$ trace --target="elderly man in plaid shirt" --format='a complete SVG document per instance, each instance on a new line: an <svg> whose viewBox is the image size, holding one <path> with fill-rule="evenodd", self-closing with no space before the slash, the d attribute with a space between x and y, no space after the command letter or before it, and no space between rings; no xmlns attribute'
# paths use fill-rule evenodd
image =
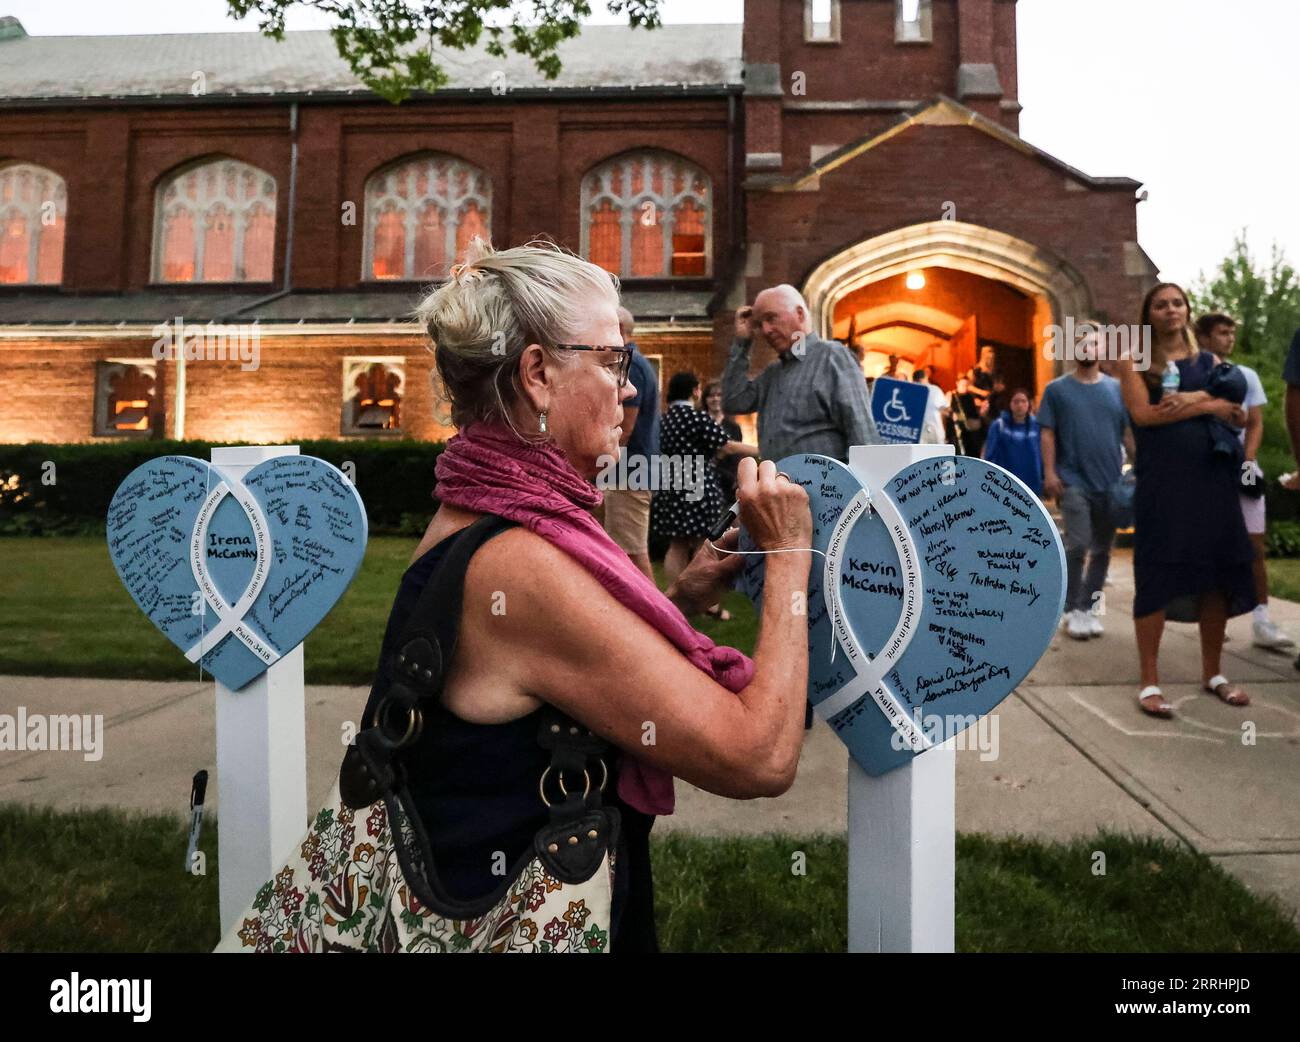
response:
<svg viewBox="0 0 1300 1042"><path fill-rule="evenodd" d="M818 453L846 462L849 445L882 443L871 415L864 376L852 352L838 342L820 339L814 332L808 306L794 286L784 284L761 291L752 307L739 308L735 317L735 340L722 378L723 410L729 413L758 413L759 448L764 458L778 460L793 454ZM779 355L755 379L749 379L750 351L755 330Z"/></svg>

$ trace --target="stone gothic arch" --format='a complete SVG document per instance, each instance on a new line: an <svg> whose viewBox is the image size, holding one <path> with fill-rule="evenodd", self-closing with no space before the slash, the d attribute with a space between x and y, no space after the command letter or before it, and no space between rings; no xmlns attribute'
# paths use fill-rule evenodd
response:
<svg viewBox="0 0 1300 1042"><path fill-rule="evenodd" d="M1081 275L1060 257L1029 242L983 226L956 221L940 220L901 228L848 247L815 267L802 288L819 335L831 337L835 301L862 286L923 267L947 267L1007 283L1030 295L1044 297L1051 308L1051 321L1061 326L1068 315L1079 321L1093 316L1091 292Z"/></svg>

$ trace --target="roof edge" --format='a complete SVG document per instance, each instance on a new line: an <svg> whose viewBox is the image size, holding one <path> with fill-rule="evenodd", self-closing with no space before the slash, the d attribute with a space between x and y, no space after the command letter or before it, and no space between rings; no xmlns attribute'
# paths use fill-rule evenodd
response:
<svg viewBox="0 0 1300 1042"><path fill-rule="evenodd" d="M917 103L911 110L901 115L885 130L866 134L817 159L799 172L787 175L770 175L746 180L746 186L784 192L801 190L817 179L883 143L912 126L921 125L934 125L924 118L927 114L943 112L955 117L957 122L965 124L983 132L1020 152L1056 168L1092 189L1105 190L1139 189L1143 183L1126 177L1094 177L1028 142L1014 131L976 112L947 95L939 94Z"/></svg>
<svg viewBox="0 0 1300 1042"><path fill-rule="evenodd" d="M393 104L368 89L342 91L309 91L305 92L209 94L198 97L187 95L139 95L31 98L0 96L0 104L7 112L25 109L132 107L205 107L229 105L342 104ZM414 93L395 106L451 100L459 102L479 101L500 103L503 98L515 97L521 100L542 100L560 97L570 100L579 98L624 99L637 97L674 98L694 96L717 97L743 94L743 82L628 86L554 87L514 87L504 94L494 94L490 88L451 89Z"/></svg>

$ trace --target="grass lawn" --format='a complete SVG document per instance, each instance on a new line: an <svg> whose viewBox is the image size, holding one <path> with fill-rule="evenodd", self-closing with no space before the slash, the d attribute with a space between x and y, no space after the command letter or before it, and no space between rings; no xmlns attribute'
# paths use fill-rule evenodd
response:
<svg viewBox="0 0 1300 1042"><path fill-rule="evenodd" d="M9 538L0 539L0 630L7 639L0 643L0 675L7 674L182 680L197 677L197 672L140 612L116 576L102 540L95 538ZM417 542L414 538L378 537L371 538L363 565L347 592L306 643L306 678L309 683L370 684L394 594ZM718 642L752 654L758 623L748 599L734 592L723 601L733 618L724 623L702 615L692 619L695 626ZM1271 558L1268 562L1272 596L1300 601L1300 558ZM661 587L665 585L660 566L655 567Z"/></svg>
<svg viewBox="0 0 1300 1042"><path fill-rule="evenodd" d="M197 678L198 672L141 612L117 577L103 540L94 537L0 539L0 629L8 638L0 645L0 673L178 680ZM372 539L362 568L344 596L306 642L307 680L311 682L368 683L378 657L384 626L400 576L417 541L393 537Z"/></svg>
<svg viewBox="0 0 1300 1042"><path fill-rule="evenodd" d="M125 679L183 680L197 677L197 672L140 612L116 576L102 540L95 538L0 538L0 630L7 639L0 643L0 674L106 677ZM394 593L417 542L414 538L378 537L371 538L363 565L347 592L306 643L306 678L309 683L370 684ZM723 601L733 617L728 623L697 615L693 624L716 641L752 654L758 623L748 599L734 592ZM1271 558L1268 562L1272 596L1300 601L1300 558ZM661 587L665 585L659 565L655 568Z"/></svg>
<svg viewBox="0 0 1300 1042"><path fill-rule="evenodd" d="M0 538L0 631L7 637L0 645L0 674L106 677L121 679L186 680L199 674L139 610L115 574L104 541L95 537L37 538ZM369 543L362 567L341 600L306 641L306 678L309 683L370 684L386 622L400 579L418 542L415 538L375 537ZM725 605L734 617L726 624L701 615L696 626L719 642L752 651L757 624L750 603L740 594L730 594Z"/></svg>
<svg viewBox="0 0 1300 1042"><path fill-rule="evenodd" d="M1300 951L1300 936L1276 902L1261 901L1203 857L1159 842L1103 834L1069 845L959 835L957 850L957 945L962 951ZM99 810L71 814L0 804L0 951L209 951L218 937L215 826L205 828L206 877L183 873L184 830L174 819ZM699 838L665 834L654 842L658 920L663 948L674 951L841 951L845 948L846 847L841 837ZM0 539L0 673L182 680L197 674L141 614L119 582L99 538ZM312 682L369 683L393 594L415 544L415 539L380 537L371 540L363 568L343 599L307 642L307 679ZM702 616L694 622L718 641L752 652L757 620L744 596L733 594L724 602L735 618L725 624ZM1276 595L1300 599L1300 559L1269 561ZM1092 875L1093 852L1106 852L1108 875ZM805 854L807 875L791 873L794 852Z"/></svg>
<svg viewBox="0 0 1300 1042"><path fill-rule="evenodd" d="M1268 562L1269 588L1270 596L1300 602L1300 558L1270 558Z"/></svg>
<svg viewBox="0 0 1300 1042"><path fill-rule="evenodd" d="M1159 841L1104 834L1065 845L961 834L957 841L956 945L960 951L1220 952L1257 951L1300 952L1300 935L1277 903L1256 898L1207 859ZM219 936L215 825L205 827L202 848L208 858L206 876L184 873L185 826L172 817L128 815L111 809L68 813L3 804L0 820L0 951L187 952L211 950ZM653 841L659 937L664 950L697 952L844 951L846 944L846 856L844 839L824 836L709 839L673 834ZM1107 875L1092 875L1093 853L1107 853ZM806 875L792 874L794 853L803 852Z"/></svg>

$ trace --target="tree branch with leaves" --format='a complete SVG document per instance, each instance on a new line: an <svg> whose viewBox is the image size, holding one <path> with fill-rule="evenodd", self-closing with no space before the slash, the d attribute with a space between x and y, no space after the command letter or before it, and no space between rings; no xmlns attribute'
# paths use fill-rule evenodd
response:
<svg viewBox="0 0 1300 1042"><path fill-rule="evenodd" d="M231 16L238 19L257 17L260 32L276 40L284 39L286 16L292 8L301 7L325 13L336 23L329 30L342 58L364 85L395 105L416 92L434 93L450 81L445 69L438 63L438 51L463 50L483 42L487 55L505 59L508 49L529 58L548 81L555 79L562 69L558 45L580 34L583 19L592 13L587 0L429 0L423 3L406 0L226 0ZM605 0L610 13L626 15L630 26L651 29L661 26L659 0Z"/></svg>
<svg viewBox="0 0 1300 1042"><path fill-rule="evenodd" d="M1210 276L1201 275L1188 290L1195 315L1215 312L1227 314L1237 322L1237 348L1234 354L1279 369L1287 348L1300 324L1300 278L1281 248L1275 242L1267 266L1257 264L1249 249L1244 230L1236 236L1230 253Z"/></svg>

